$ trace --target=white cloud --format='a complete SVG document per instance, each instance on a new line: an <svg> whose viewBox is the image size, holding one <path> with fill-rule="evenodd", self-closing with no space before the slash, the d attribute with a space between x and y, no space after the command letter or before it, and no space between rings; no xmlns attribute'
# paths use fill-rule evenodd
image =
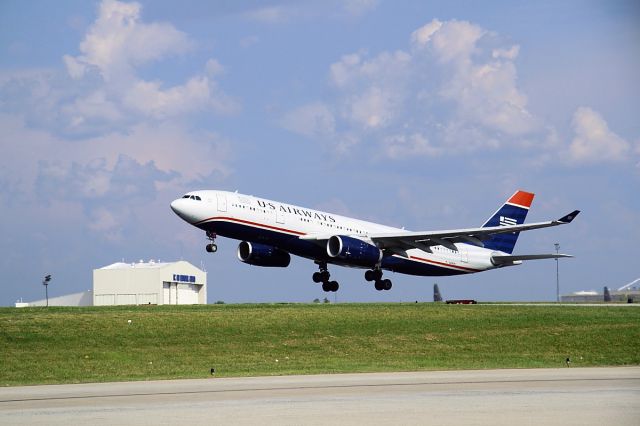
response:
<svg viewBox="0 0 640 426"><path fill-rule="evenodd" d="M465 21L460 21L454 20L441 23L435 19L431 24L427 24L428 28L425 32L433 31L429 37L422 37L418 39L419 45L423 47L428 44L432 46L438 59L442 62L460 61L467 62L471 60L471 56L477 48L477 42L488 32L478 26Z"/></svg>
<svg viewBox="0 0 640 426"><path fill-rule="evenodd" d="M401 134L386 138L383 145L386 156L393 159L411 158L417 156L426 156L430 157L437 156L442 154L442 149L434 146L430 144L428 139L423 135L417 133L410 135Z"/></svg>
<svg viewBox="0 0 640 426"><path fill-rule="evenodd" d="M382 85L389 86L395 84L399 78L404 79L409 68L411 60L411 56L403 51L399 50L393 53L387 52L383 52L371 60L363 60L360 54L352 54L344 55L341 60L335 63L330 65L330 82L337 87L342 89L351 90L358 89L364 86L373 84L378 86Z"/></svg>
<svg viewBox="0 0 640 426"><path fill-rule="evenodd" d="M373 129L387 126L394 118L402 100L398 93L392 88L384 88L373 86L363 93L353 97L347 100L347 110L346 115L351 122L358 124L366 129Z"/></svg>
<svg viewBox="0 0 640 426"><path fill-rule="evenodd" d="M104 207L100 207L90 212L88 219L88 228L95 232L104 235L107 240L112 241L121 241L123 238L122 229L122 225L113 212Z"/></svg>
<svg viewBox="0 0 640 426"><path fill-rule="evenodd" d="M3 130L0 141L0 181L3 186L0 199L18 203L28 209L29 220L38 220L43 214L57 225L76 234L89 231L108 241L117 242L124 236L131 238L131 232L153 234L153 228L170 216L167 202L179 195L187 188L203 187L230 175L230 144L219 136L205 131L191 131L180 122L140 123L133 125L127 133L115 132L92 138L60 138L42 130L30 128L23 117L0 113L0 126ZM158 209L169 212L165 215L149 215Z"/></svg>
<svg viewBox="0 0 640 426"><path fill-rule="evenodd" d="M83 77L85 73L86 66L82 62L78 60L74 57L67 55L63 55L63 61L67 69L68 74L74 79L79 79Z"/></svg>
<svg viewBox="0 0 640 426"><path fill-rule="evenodd" d="M520 47L518 45L514 45L509 49L493 49L492 53L492 57L496 59L503 58L512 60L516 58L518 56Z"/></svg>
<svg viewBox="0 0 640 426"><path fill-rule="evenodd" d="M340 61L330 65L330 82L343 92L344 96L340 104L341 115L350 123L364 129L372 129L385 127L391 123L398 114L406 95L405 84L411 63L411 55L401 50L392 53L384 52L369 60L363 60L359 54L352 54L343 56Z"/></svg>
<svg viewBox="0 0 640 426"><path fill-rule="evenodd" d="M132 85L129 91L124 95L123 104L141 113L160 119L199 110L205 107L208 103L211 97L209 82L208 78L200 77L194 77L183 85L177 86L164 90L161 89L161 83L158 81L150 82L141 80Z"/></svg>
<svg viewBox="0 0 640 426"><path fill-rule="evenodd" d="M520 50L518 45L502 45L499 38L486 29L466 21L441 21L434 19L411 33L408 50L383 51L372 56L363 50L344 55L329 67L329 84L336 92L333 102L323 101L327 109L334 112L335 124L334 145L341 151L348 150L358 145L361 140L379 144L388 157L403 158L405 152L427 156L473 151L485 148L495 149L502 146L531 147L533 138L542 141L548 139L549 130L528 109L527 97L518 87L518 75L515 62Z"/></svg>
<svg viewBox="0 0 640 426"><path fill-rule="evenodd" d="M435 56L439 62L450 65L451 77L445 80L440 92L444 98L455 103L457 110L457 120L475 125L480 125L491 131L502 132L510 136L524 135L539 129L540 123L526 110L527 98L517 87L517 71L513 62L519 51L519 46L512 46L508 49L500 48L492 49L492 60L481 59L478 43L488 32L480 27L465 21L454 20L434 26L433 22L427 25L436 28L425 41L420 42L422 47L428 44L433 46Z"/></svg>
<svg viewBox="0 0 640 426"><path fill-rule="evenodd" d="M463 121L475 124L479 124L490 130L501 132L511 136L523 135L534 131L539 125L538 121L527 111L527 98L517 87L517 72L514 64L509 61L496 61L477 65L467 62L457 68L453 77L442 88L440 94L446 99L455 103L458 111L458 118Z"/></svg>
<svg viewBox="0 0 640 426"><path fill-rule="evenodd" d="M442 22L436 19L435 19L428 23L413 32L411 36L411 41L417 46L421 47L425 45L430 41L433 34L437 32L442 26Z"/></svg>
<svg viewBox="0 0 640 426"><path fill-rule="evenodd" d="M573 117L572 124L575 134L575 136L569 147L570 157L573 161L580 163L589 163L618 162L628 160L630 155L631 149L631 144L610 130L607 123L600 114L588 107L581 107L576 110Z"/></svg>
<svg viewBox="0 0 640 426"><path fill-rule="evenodd" d="M325 104L319 103L313 103L298 108L289 112L281 119L280 123L285 129L308 137L315 136L324 136L333 134L335 131L335 119L333 114Z"/></svg>
<svg viewBox="0 0 640 426"><path fill-rule="evenodd" d="M356 54L349 54L342 57L340 61L330 65L330 81L338 87L344 87L357 76L355 71L361 62L360 55Z"/></svg>
<svg viewBox="0 0 640 426"><path fill-rule="evenodd" d="M103 132L111 126L132 125L138 119L148 118L162 120L208 109L221 113L235 112L239 107L237 101L224 94L217 86L215 78L224 72L224 67L214 58L210 58L205 64L201 73L187 78L184 83L165 87L165 83L157 80L149 81L137 76L139 66L161 60L172 55L183 55L193 50L194 44L186 34L167 23L147 23L142 20L142 7L137 3L125 3L114 0L103 0L99 8L98 16L88 30L79 47L80 55L76 56L65 55L63 59L69 76L82 84L80 91L74 99L61 94L57 101L64 104L58 110L63 112L62 120L64 129L73 133L80 134Z"/></svg>
<svg viewBox="0 0 640 426"><path fill-rule="evenodd" d="M125 3L114 0L103 0L99 8L99 16L90 28L80 46L81 55L76 57L64 56L65 63L71 76L78 78L82 76L88 67L96 67L106 81L128 78L132 74L135 67L161 58L167 55L186 52L193 46L186 35L169 24L163 23L155 23L147 24L140 21L141 4L135 2L131 3Z"/></svg>
<svg viewBox="0 0 640 426"><path fill-rule="evenodd" d="M214 76L222 74L226 71L225 70L224 66L219 63L216 59L212 58L207 61L205 68L206 70L209 75Z"/></svg>
<svg viewBox="0 0 640 426"><path fill-rule="evenodd" d="M256 9L249 11L246 15L249 19L254 20L260 22L272 24L282 22L288 19L290 15L290 11L282 6L270 6Z"/></svg>
<svg viewBox="0 0 640 426"><path fill-rule="evenodd" d="M82 97L77 97L71 104L63 106L61 109L70 119L69 123L69 128L79 128L85 126L88 120L105 120L109 122L120 122L125 118L121 109L116 103L109 99L105 91L98 89Z"/></svg>
<svg viewBox="0 0 640 426"><path fill-rule="evenodd" d="M153 163L159 173L172 176L172 181L182 184L202 180L213 174L227 176L231 171L228 166L230 159L230 144L218 135L202 131L191 131L179 123L140 123L135 125L126 133L115 132L95 137L78 140L61 139L44 131L30 129L22 118L0 113L0 126L3 130L1 146L9 151L0 156L0 179L10 179L18 181L20 190L31 194L38 185L36 181L44 167L48 175L60 177L71 172L71 163L76 163L78 181L93 182L85 188L79 188L74 192L81 198L90 198L103 193L100 182L104 182L103 173L113 174L122 154L140 164ZM37 158L46 158L48 162L44 165L34 160L34 152L38 153ZM125 168L120 168L117 173L121 173Z"/></svg>

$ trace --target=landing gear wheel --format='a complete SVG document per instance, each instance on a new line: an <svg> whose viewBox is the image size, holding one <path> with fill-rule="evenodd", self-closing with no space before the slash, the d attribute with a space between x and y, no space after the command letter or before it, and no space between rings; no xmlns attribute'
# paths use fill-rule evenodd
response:
<svg viewBox="0 0 640 426"><path fill-rule="evenodd" d="M372 270L367 270L365 273L365 280L370 282L375 280L374 271Z"/></svg>
<svg viewBox="0 0 640 426"><path fill-rule="evenodd" d="M392 284L391 280L387 279L383 280L382 279L383 289L386 290L390 290L392 288Z"/></svg>
<svg viewBox="0 0 640 426"><path fill-rule="evenodd" d="M376 290L380 291L384 290L383 282L381 280L377 280L376 282L375 280L375 284L374 286Z"/></svg>
<svg viewBox="0 0 640 426"><path fill-rule="evenodd" d="M323 282L322 287L325 292L336 292L339 288L339 283L336 281L327 281Z"/></svg>
<svg viewBox="0 0 640 426"><path fill-rule="evenodd" d="M330 273L326 270L322 270L319 272L314 272L312 276L312 280L316 283L324 282L328 282L330 278Z"/></svg>
<svg viewBox="0 0 640 426"><path fill-rule="evenodd" d="M216 236L215 232L210 231L206 231L206 235L207 239L211 242L207 244L205 248L207 252L211 253L215 253L217 250L217 246L214 242L216 238Z"/></svg>

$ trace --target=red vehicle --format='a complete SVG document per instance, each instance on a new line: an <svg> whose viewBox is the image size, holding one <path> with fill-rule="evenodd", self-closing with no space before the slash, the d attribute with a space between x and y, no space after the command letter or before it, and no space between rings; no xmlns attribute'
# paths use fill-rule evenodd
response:
<svg viewBox="0 0 640 426"><path fill-rule="evenodd" d="M477 304L477 302L476 300L468 299L456 299L452 300L447 300L446 303L449 304Z"/></svg>

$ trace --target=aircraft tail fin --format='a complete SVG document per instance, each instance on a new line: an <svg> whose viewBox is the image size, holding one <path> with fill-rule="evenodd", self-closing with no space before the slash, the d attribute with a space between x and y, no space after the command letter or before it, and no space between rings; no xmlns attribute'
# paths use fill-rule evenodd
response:
<svg viewBox="0 0 640 426"><path fill-rule="evenodd" d="M433 296L434 302L442 302L443 300L439 289L438 284L434 284L434 292Z"/></svg>
<svg viewBox="0 0 640 426"><path fill-rule="evenodd" d="M610 302L612 301L610 292L607 286L604 286L604 296L603 301L606 302Z"/></svg>
<svg viewBox="0 0 640 426"><path fill-rule="evenodd" d="M535 194L519 190L514 193L483 225L482 227L506 226L523 224L533 200ZM519 232L503 233L494 235L490 239L483 241L485 249L486 248L511 254L516 244Z"/></svg>

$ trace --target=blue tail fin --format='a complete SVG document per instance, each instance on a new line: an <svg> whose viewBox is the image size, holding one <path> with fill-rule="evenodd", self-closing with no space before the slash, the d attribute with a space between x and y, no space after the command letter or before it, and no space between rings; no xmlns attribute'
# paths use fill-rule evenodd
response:
<svg viewBox="0 0 640 426"><path fill-rule="evenodd" d="M506 226L510 225L523 224L534 197L533 193L522 191L516 191L506 202L482 227ZM484 247L493 250L500 251L511 254L516 244L519 232L507 233L494 235L489 239L484 241Z"/></svg>

